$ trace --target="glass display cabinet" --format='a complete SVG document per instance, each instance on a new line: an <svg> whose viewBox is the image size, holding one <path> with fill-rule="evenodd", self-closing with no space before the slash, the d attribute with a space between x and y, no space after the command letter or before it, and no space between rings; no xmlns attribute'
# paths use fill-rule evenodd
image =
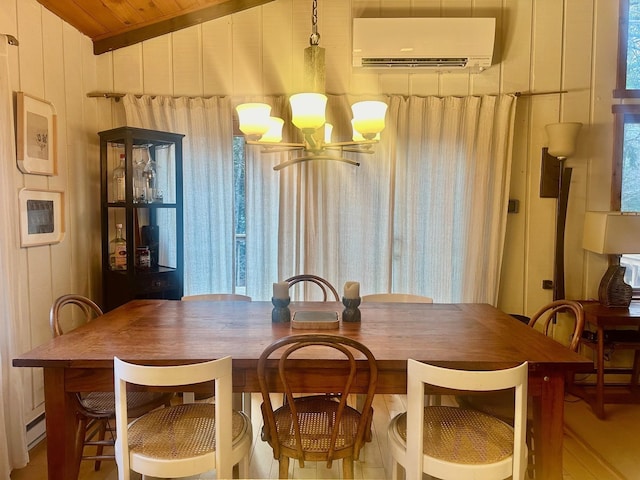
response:
<svg viewBox="0 0 640 480"><path fill-rule="evenodd" d="M182 188L182 139L185 135L131 127L122 127L100 132L101 212L101 223L103 302L104 311L108 311L130 300L140 298L181 299L183 292L183 211Z"/></svg>

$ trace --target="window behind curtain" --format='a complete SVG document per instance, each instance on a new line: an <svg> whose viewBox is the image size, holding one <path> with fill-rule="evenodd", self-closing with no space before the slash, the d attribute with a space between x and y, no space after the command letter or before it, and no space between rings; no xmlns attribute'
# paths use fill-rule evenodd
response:
<svg viewBox="0 0 640 480"><path fill-rule="evenodd" d="M625 212L640 212L640 105L634 100L629 101L634 103L613 106L613 111L616 117L614 131L615 135L613 185L613 208ZM614 93L614 97L631 99L640 98L640 0L620 0L618 65L617 88ZM625 279L634 289L634 297L640 297L640 254L628 254L621 257L620 264L626 266Z"/></svg>
<svg viewBox="0 0 640 480"><path fill-rule="evenodd" d="M246 293L246 185L246 174L245 140L243 136L239 135L234 135L233 144L234 210L235 259L234 292L243 294Z"/></svg>

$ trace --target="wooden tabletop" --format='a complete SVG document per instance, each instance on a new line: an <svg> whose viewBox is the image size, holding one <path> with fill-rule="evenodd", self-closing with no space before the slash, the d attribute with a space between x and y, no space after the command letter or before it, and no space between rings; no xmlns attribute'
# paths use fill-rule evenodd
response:
<svg viewBox="0 0 640 480"><path fill-rule="evenodd" d="M595 302L582 302L587 321L592 324L598 326L601 324L607 326L614 326L618 325L623 326L640 325L640 302L631 302L630 307L607 307Z"/></svg>
<svg viewBox="0 0 640 480"><path fill-rule="evenodd" d="M48 480L68 480L77 476L77 455L73 447L77 425L73 391L113 390L113 357L145 364L176 364L220 358L229 355L233 358L233 383L235 392L259 391L256 372L257 360L267 345L284 336L315 331L293 329L290 323L271 323L271 302L187 302L163 300L137 300L128 303L91 322L13 359L13 365L21 367L44 367L45 401L47 424ZM592 369L592 362L490 305L482 304L435 304L367 303L360 306L362 323L340 323L337 329L320 331L348 336L367 345L377 360L378 370L377 393L406 393L406 367L408 358L454 368L479 369L505 368L529 361L528 395L532 398L536 452L536 477L548 480L562 480L563 415L566 372ZM332 358L314 353L317 357L299 360L297 376L304 392L332 391ZM324 311L342 313L343 305L331 302L306 302L291 305L292 314L296 311Z"/></svg>
<svg viewBox="0 0 640 480"><path fill-rule="evenodd" d="M266 346L279 337L310 331L291 329L291 324L271 323L271 302L185 302L165 300L137 300L128 303L69 333L54 339L14 359L12 365L24 367L111 368L114 355L129 361L160 364L200 361L231 355L236 363L255 362ZM410 358L451 367L504 368L528 360L534 368L548 366L564 370L581 370L592 366L591 362L495 308L485 304L424 304L369 303L361 305L362 322L351 324L341 322L338 329L324 332L346 335L368 345L381 367L406 368L406 360ZM342 311L342 305L334 302L305 302L291 305L292 314L297 310Z"/></svg>

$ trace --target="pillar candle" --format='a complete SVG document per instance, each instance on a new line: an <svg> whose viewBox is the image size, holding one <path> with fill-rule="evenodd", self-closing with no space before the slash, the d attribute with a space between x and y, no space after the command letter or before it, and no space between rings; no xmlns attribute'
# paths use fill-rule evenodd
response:
<svg viewBox="0 0 640 480"><path fill-rule="evenodd" d="M359 298L360 294L359 293L359 282L351 281L349 281L345 283L344 288L344 297L348 299L354 299Z"/></svg>
<svg viewBox="0 0 640 480"><path fill-rule="evenodd" d="M273 284L273 297L277 299L289 299L289 286L287 282L278 282Z"/></svg>

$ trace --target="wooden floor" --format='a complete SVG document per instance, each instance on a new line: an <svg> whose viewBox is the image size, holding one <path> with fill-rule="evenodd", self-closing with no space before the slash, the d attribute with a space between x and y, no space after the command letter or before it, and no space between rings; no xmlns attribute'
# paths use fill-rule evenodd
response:
<svg viewBox="0 0 640 480"><path fill-rule="evenodd" d="M386 430L389 419L397 413L405 410L406 397L398 395L379 395L374 402L374 439L366 447L355 467L355 479L372 480L390 478L390 459L388 454ZM563 467L565 480L628 480L607 465L607 460L602 458L571 431L566 432L564 442L564 463ZM266 443L260 440L261 415L259 406L260 400L259 395L253 395L252 417L254 438L250 464L250 473L252 479L273 479L278 477L278 463L273 460L271 449ZM14 471L11 476L11 480L46 479L46 440L32 450L30 463L26 468ZM340 462L334 462L332 470L327 470L325 464L308 464L301 470L295 462L291 462L290 478L303 479L340 479ZM93 463L84 461L81 468L80 480L117 480L117 471L113 462L105 462L99 472L93 472ZM191 478L216 478L214 472ZM630 444L630 455L637 455ZM138 479L139 475L131 478Z"/></svg>

